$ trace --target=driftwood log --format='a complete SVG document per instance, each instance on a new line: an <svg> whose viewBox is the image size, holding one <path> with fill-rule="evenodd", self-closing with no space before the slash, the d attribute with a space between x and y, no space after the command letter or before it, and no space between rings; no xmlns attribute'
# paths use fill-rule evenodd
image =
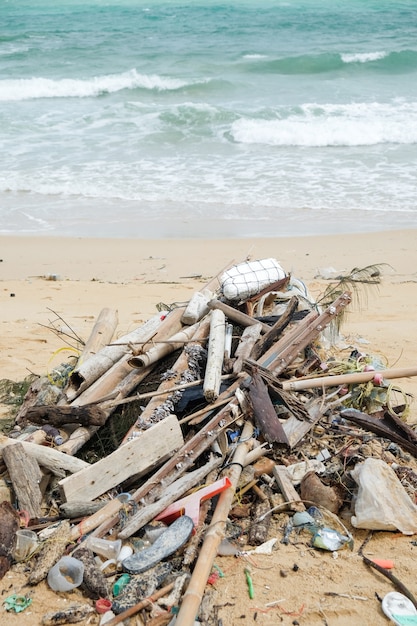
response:
<svg viewBox="0 0 417 626"><path fill-rule="evenodd" d="M37 424L50 424L58 427L67 424L78 424L84 426L100 426L104 424L106 420L106 415L99 406L95 405L85 406L76 406L48 405L46 406L35 406L28 409L25 416L25 420Z"/></svg>
<svg viewBox="0 0 417 626"><path fill-rule="evenodd" d="M181 318L181 323L188 325L194 324L204 317L209 312L208 303L213 297L213 293L209 289L204 289L201 291L195 292L191 298Z"/></svg>
<svg viewBox="0 0 417 626"><path fill-rule="evenodd" d="M260 322L254 325L246 327L243 332L238 345L235 351L235 360L233 364L233 372L236 374L240 373L243 367L243 363L252 353L252 351L260 336L262 328Z"/></svg>

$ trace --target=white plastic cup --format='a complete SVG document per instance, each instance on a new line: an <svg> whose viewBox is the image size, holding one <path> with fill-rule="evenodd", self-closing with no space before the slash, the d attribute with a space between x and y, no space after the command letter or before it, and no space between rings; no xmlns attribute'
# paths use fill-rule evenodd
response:
<svg viewBox="0 0 417 626"><path fill-rule="evenodd" d="M14 552L14 559L17 561L21 561L27 558L36 548L38 544L38 537L36 533L28 529L20 529L16 531L16 546Z"/></svg>
<svg viewBox="0 0 417 626"><path fill-rule="evenodd" d="M49 571L47 579L48 584L52 590L62 592L69 591L81 585L83 580L84 568L84 564L78 559L68 556L63 556Z"/></svg>

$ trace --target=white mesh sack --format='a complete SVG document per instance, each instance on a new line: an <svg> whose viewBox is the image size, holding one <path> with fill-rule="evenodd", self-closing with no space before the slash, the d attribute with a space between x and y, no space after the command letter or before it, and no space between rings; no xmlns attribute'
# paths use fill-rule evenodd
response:
<svg viewBox="0 0 417 626"><path fill-rule="evenodd" d="M264 289L285 277L286 273L276 260L272 258L260 260L241 263L232 267L221 275L220 280L220 284L223 295L229 300L244 300L258 293Z"/></svg>

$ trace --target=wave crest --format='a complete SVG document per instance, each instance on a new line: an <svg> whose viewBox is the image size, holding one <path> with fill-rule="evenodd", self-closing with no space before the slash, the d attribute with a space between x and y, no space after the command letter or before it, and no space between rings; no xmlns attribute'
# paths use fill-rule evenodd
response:
<svg viewBox="0 0 417 626"><path fill-rule="evenodd" d="M181 79L153 75L140 74L134 69L124 73L94 77L90 79L65 79L55 80L39 77L35 77L28 79L14 79L0 81L0 101L17 101L43 98L82 97L96 97L108 93L112 93L127 89L140 89L162 91L177 90L189 84Z"/></svg>

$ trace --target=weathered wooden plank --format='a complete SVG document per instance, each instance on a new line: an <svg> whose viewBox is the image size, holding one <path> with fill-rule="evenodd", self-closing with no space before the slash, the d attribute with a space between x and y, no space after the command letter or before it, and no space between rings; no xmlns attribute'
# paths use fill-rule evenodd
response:
<svg viewBox="0 0 417 626"><path fill-rule="evenodd" d="M7 500L0 503L0 580L4 577L5 573L9 570L13 560L13 555L16 544L16 533L20 525L20 521L17 512Z"/></svg>
<svg viewBox="0 0 417 626"><path fill-rule="evenodd" d="M26 453L24 447L20 442L15 445L6 446L3 450L3 458L8 470L15 494L18 500L20 510L27 511L31 519L41 517L42 513L41 507L42 497L41 491L39 486L42 478L42 474L37 461Z"/></svg>
<svg viewBox="0 0 417 626"><path fill-rule="evenodd" d="M67 502L73 500L88 499L92 500L131 477L143 475L171 456L173 452L183 445L183 439L181 429L175 416L170 416L144 431L137 437L126 443L111 454L96 463L72 476L59 481L59 485L63 499Z"/></svg>

